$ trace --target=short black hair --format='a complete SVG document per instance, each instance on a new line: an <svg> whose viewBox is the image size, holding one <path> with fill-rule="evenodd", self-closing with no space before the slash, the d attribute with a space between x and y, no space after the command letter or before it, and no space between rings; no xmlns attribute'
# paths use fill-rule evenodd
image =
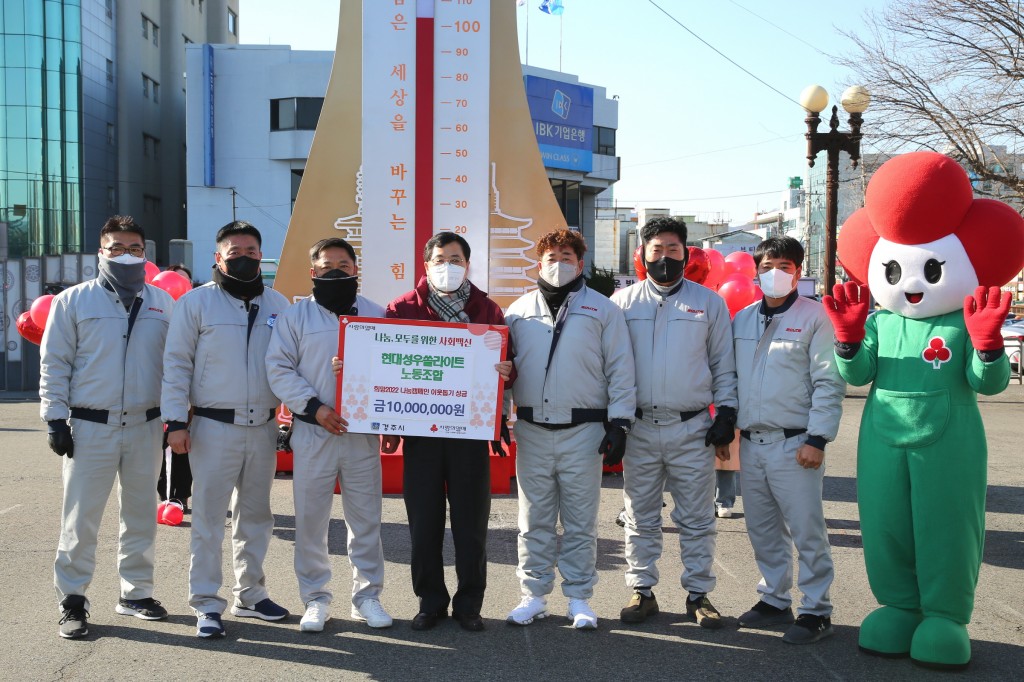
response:
<svg viewBox="0 0 1024 682"><path fill-rule="evenodd" d="M755 265L759 266L762 259L766 258L791 260L797 267L801 267L804 256L804 248L799 241L792 237L785 236L781 237L771 237L764 240L756 246L753 255Z"/></svg>
<svg viewBox="0 0 1024 682"><path fill-rule="evenodd" d="M465 260L469 262L471 250L470 246L464 238L450 231L443 231L436 234L427 241L424 247L423 254L423 262L430 262L435 247L443 248L451 243L458 243L462 250Z"/></svg>
<svg viewBox="0 0 1024 682"><path fill-rule="evenodd" d="M253 236L257 241L261 249L262 245L262 238L258 229L249 222L241 220L235 220L219 229L214 240L218 245L227 238L231 236L241 234Z"/></svg>
<svg viewBox="0 0 1024 682"><path fill-rule="evenodd" d="M184 273L187 278L191 281L192 279L192 274L190 270L182 263L169 265L165 271L178 272Z"/></svg>
<svg viewBox="0 0 1024 682"><path fill-rule="evenodd" d="M679 217L659 216L651 219L641 228L640 233L641 241L645 244L659 234L669 232L676 234L685 247L687 240L687 227L685 221Z"/></svg>
<svg viewBox="0 0 1024 682"><path fill-rule="evenodd" d="M110 216L101 228L99 235L101 242L103 237L109 234L121 232L129 232L139 235L145 242L145 236L143 228L135 222L133 216L119 215Z"/></svg>
<svg viewBox="0 0 1024 682"><path fill-rule="evenodd" d="M324 251L330 248L341 248L346 251L354 263L356 262L356 255L353 247L346 240L336 237L320 239L310 249L309 254L311 263L314 263Z"/></svg>

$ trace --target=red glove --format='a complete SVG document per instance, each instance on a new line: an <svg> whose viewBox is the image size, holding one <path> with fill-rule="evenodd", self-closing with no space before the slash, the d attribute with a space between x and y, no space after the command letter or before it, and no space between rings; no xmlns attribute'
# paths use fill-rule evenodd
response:
<svg viewBox="0 0 1024 682"><path fill-rule="evenodd" d="M988 351L1003 350L1005 343L1000 331L1009 311L1012 295L1008 292L1001 292L999 288L978 286L972 296L966 296L964 302L964 314L966 327L976 351Z"/></svg>
<svg viewBox="0 0 1024 682"><path fill-rule="evenodd" d="M836 340L842 343L860 343L865 338L865 325L869 311L869 297L867 288L859 285L854 282L834 285L833 296L825 295L822 301L824 308L834 327Z"/></svg>

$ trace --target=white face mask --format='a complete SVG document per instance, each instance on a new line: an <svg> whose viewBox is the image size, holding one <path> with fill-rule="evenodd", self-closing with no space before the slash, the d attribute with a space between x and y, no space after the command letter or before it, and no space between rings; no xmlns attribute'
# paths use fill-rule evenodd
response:
<svg viewBox="0 0 1024 682"><path fill-rule="evenodd" d="M765 297L772 298L783 298L789 295L795 287L794 280L794 274L778 269L774 269L758 274L759 285Z"/></svg>
<svg viewBox="0 0 1024 682"><path fill-rule="evenodd" d="M429 266L428 274L428 278L433 287L439 291L446 293L450 293L458 289L464 281L466 276L466 268L461 266L450 263Z"/></svg>
<svg viewBox="0 0 1024 682"><path fill-rule="evenodd" d="M112 258L103 257L112 262L124 265L137 265L146 261L145 257L132 256L131 254L126 253L119 256Z"/></svg>
<svg viewBox="0 0 1024 682"><path fill-rule="evenodd" d="M578 275L577 266L562 262L550 262L541 264L539 271L540 277L553 286L560 287L572 282Z"/></svg>

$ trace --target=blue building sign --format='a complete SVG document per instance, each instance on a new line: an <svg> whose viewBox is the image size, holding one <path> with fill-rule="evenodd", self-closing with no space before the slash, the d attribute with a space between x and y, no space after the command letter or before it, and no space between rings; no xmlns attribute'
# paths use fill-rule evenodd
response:
<svg viewBox="0 0 1024 682"><path fill-rule="evenodd" d="M593 127L593 88L528 75L524 77L528 102L534 129L543 161L547 167L588 172L592 171Z"/></svg>

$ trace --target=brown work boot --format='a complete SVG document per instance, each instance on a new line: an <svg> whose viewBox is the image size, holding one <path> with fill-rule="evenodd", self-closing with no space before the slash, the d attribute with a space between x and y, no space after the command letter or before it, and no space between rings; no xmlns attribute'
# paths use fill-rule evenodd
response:
<svg viewBox="0 0 1024 682"><path fill-rule="evenodd" d="M659 613L659 607L656 598L652 592L650 596L645 596L641 591L634 591L628 603L620 612L620 618L623 623L643 623L648 617Z"/></svg>
<svg viewBox="0 0 1024 682"><path fill-rule="evenodd" d="M711 603L706 595L700 595L697 600L688 599L686 603L686 610L687 616L691 618L701 627L707 629L720 629L722 625L721 615L715 607Z"/></svg>

